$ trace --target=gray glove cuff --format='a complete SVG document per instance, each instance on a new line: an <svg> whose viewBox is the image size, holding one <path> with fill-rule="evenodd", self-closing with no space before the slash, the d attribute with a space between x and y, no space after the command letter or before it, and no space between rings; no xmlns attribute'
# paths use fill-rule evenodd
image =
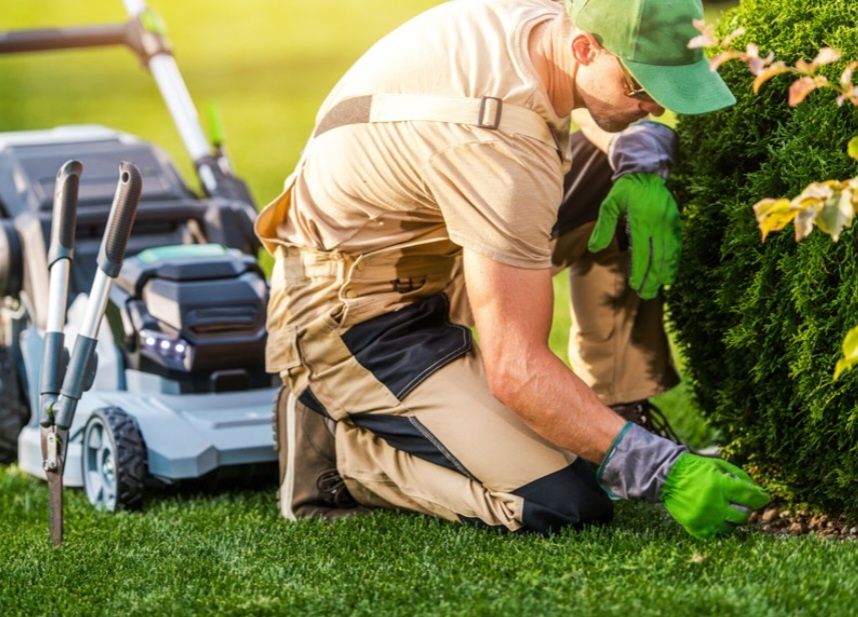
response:
<svg viewBox="0 0 858 617"><path fill-rule="evenodd" d="M614 172L612 181L625 174L643 172L655 173L666 179L675 159L677 146L677 138L675 132L664 124L645 120L632 124L610 141L608 152L608 160Z"/></svg>
<svg viewBox="0 0 858 617"><path fill-rule="evenodd" d="M615 440L597 472L597 479L600 485L612 499L641 499L651 502L658 502L668 473L680 455L687 451L685 447L651 433L636 424L628 422Z"/></svg>

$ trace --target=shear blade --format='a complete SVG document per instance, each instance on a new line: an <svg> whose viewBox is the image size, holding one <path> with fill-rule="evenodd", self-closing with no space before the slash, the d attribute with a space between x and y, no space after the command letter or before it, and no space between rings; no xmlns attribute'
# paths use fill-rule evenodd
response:
<svg viewBox="0 0 858 617"><path fill-rule="evenodd" d="M43 457L45 473L48 484L49 498L49 524L51 540L55 546L61 545L63 540L63 479L66 431L42 427L41 432L41 446Z"/></svg>

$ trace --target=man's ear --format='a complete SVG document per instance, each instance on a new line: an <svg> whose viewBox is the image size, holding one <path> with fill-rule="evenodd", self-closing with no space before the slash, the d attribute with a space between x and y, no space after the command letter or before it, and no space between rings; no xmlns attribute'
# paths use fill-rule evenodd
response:
<svg viewBox="0 0 858 617"><path fill-rule="evenodd" d="M572 52L576 62L580 65L589 65L596 57L600 50L599 44L590 33L579 32L574 35L572 42Z"/></svg>

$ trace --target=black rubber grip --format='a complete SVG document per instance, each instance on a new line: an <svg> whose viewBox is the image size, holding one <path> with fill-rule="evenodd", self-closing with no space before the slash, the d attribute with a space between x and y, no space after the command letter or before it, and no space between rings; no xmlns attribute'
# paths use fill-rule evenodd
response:
<svg viewBox="0 0 858 617"><path fill-rule="evenodd" d="M91 369L96 352L97 339L87 337L83 335L77 335L67 370L64 376L60 395L54 407L55 413L55 425L60 428L68 429L73 421L77 404L83 393L92 382L90 377Z"/></svg>
<svg viewBox="0 0 858 617"><path fill-rule="evenodd" d="M57 175L55 187L51 234L51 242L48 257L48 268L58 259L65 258L73 259L76 218L80 180L83 169L83 165L78 160L70 160L63 164Z"/></svg>
<svg viewBox="0 0 858 617"><path fill-rule="evenodd" d="M40 422L42 426L52 426L53 418L46 412L48 407L56 401L56 397L60 393L65 370L65 359L64 334L60 332L45 332L43 354L40 378L40 396L41 412Z"/></svg>
<svg viewBox="0 0 858 617"><path fill-rule="evenodd" d="M115 277L119 274L141 195L142 189L142 176L137 167L131 163L122 162L119 168L120 176L107 224L98 259L98 265L108 276Z"/></svg>

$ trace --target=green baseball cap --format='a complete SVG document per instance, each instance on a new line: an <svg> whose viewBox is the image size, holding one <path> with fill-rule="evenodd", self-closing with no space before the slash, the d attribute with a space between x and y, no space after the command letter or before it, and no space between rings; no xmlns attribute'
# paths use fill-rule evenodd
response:
<svg viewBox="0 0 858 617"><path fill-rule="evenodd" d="M717 72L712 71L701 49L688 49L688 42L699 34L692 22L696 19L703 19L702 0L566 0L566 7L576 27L594 35L607 50L618 57L639 83L658 104L677 113L690 115L712 112L735 104L736 100L726 84Z"/></svg>

